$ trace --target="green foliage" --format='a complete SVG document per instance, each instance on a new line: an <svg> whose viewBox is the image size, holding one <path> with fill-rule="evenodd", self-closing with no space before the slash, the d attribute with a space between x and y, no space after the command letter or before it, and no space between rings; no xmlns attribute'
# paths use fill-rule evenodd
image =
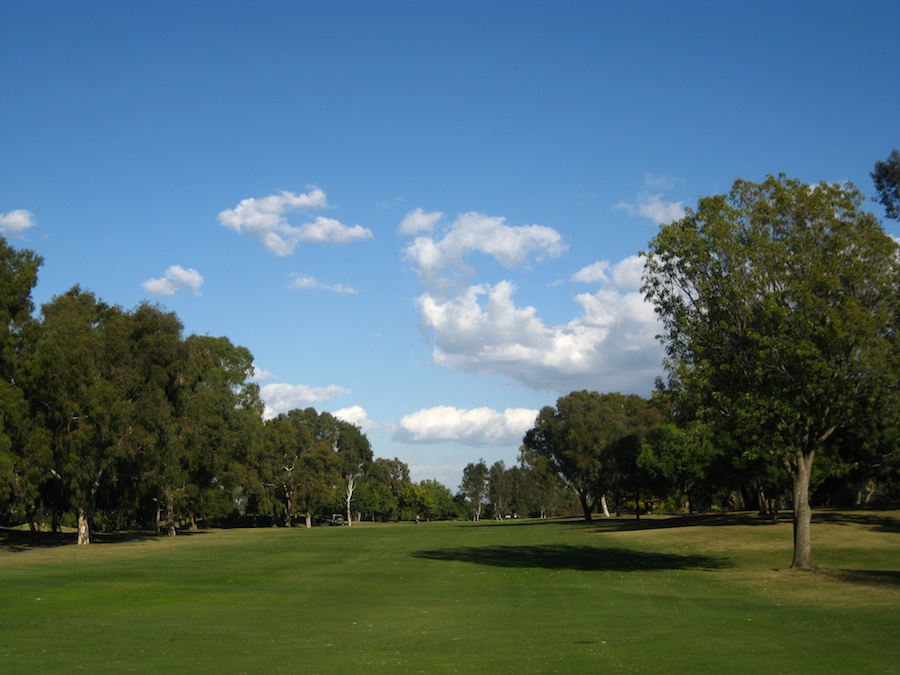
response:
<svg viewBox="0 0 900 675"><path fill-rule="evenodd" d="M392 459L377 458L369 465L367 473L358 490L357 501L357 507L366 519L385 521L400 519L401 500L410 482L409 469L405 463L396 458Z"/></svg>
<svg viewBox="0 0 900 675"><path fill-rule="evenodd" d="M654 414L647 406L647 402L639 396L616 393L600 394L596 392L578 391L558 399L556 408L547 406L540 411L534 428L527 432L523 444L530 455L544 458L555 475L577 494L586 521L590 521L595 508L607 491L628 486L627 481L636 481L636 456L639 440L650 428ZM625 451L628 442L631 448L627 463Z"/></svg>
<svg viewBox="0 0 900 675"><path fill-rule="evenodd" d="M479 522L485 502L488 497L488 489L489 469L482 458L476 463L470 463L464 468L461 483L459 488L468 505L474 521Z"/></svg>
<svg viewBox="0 0 900 675"><path fill-rule="evenodd" d="M874 170L871 175L878 193L880 203L885 207L887 217L896 220L900 220L900 152L895 148L886 161L877 161Z"/></svg>
<svg viewBox="0 0 900 675"><path fill-rule="evenodd" d="M671 382L696 401L697 418L714 426L718 436L736 439L743 460L761 460L767 466L787 466L794 478L795 566L810 566L808 489L815 454L834 449L827 441L838 430L896 407L889 401L897 396L898 348L896 333L900 271L896 243L882 230L874 216L860 209L862 198L853 187L828 184L809 186L782 176L758 184L737 180L729 194L702 198L696 211L689 210L684 218L662 227L646 255L645 292L662 320Z"/></svg>

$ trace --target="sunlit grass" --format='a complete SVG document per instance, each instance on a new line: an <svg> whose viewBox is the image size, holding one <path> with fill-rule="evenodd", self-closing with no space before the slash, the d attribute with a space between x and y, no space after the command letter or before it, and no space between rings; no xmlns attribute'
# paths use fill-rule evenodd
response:
<svg viewBox="0 0 900 675"><path fill-rule="evenodd" d="M895 639L900 623L900 512L855 511L818 514L813 531L814 557L823 570L815 573L789 571L791 524L767 525L745 516L600 521L593 524L565 521L367 525L350 528L217 530L171 539L145 536L87 547L53 546L0 554L0 673L67 672L503 672L890 672L897 669Z"/></svg>

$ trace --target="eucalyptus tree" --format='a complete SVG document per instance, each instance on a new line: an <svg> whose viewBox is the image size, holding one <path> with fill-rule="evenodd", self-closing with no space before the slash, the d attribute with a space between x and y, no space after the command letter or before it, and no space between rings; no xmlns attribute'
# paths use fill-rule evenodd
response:
<svg viewBox="0 0 900 675"><path fill-rule="evenodd" d="M641 397L616 393L601 394L589 391L576 391L558 399L556 407L546 406L539 412L534 427L526 433L523 443L528 452L545 458L554 472L579 498L585 521L591 521L594 509L599 505L605 505L605 493L613 486L615 459L613 452L615 444L630 432L629 412L634 406L631 400Z"/></svg>
<svg viewBox="0 0 900 675"><path fill-rule="evenodd" d="M506 468L503 460L499 460L489 467L488 478L488 496L492 509L494 518L501 521L509 512L510 503L514 501L514 492L515 488L512 477Z"/></svg>
<svg viewBox="0 0 900 675"><path fill-rule="evenodd" d="M457 507L450 489L436 479L424 479L418 483L422 496L420 512L427 520L431 520L457 517Z"/></svg>
<svg viewBox="0 0 900 675"><path fill-rule="evenodd" d="M25 447L30 434L27 404L21 386L21 354L24 329L34 324L32 317L33 310L32 291L37 282L38 271L43 259L30 250L16 250L0 235L0 337L0 504L18 502L29 513L37 499L37 487L32 479L31 462Z"/></svg>
<svg viewBox="0 0 900 675"><path fill-rule="evenodd" d="M113 476L118 463L129 450L124 438L128 432L127 402L123 394L128 378L128 365L122 340L125 317L122 310L98 301L93 294L76 287L43 306L41 324L29 346L27 372L23 374L33 422L45 432L36 435L36 442L30 451L43 456L61 501L76 512L77 544L89 544L92 540L90 527L98 492L104 480Z"/></svg>
<svg viewBox="0 0 900 675"><path fill-rule="evenodd" d="M793 568L812 568L809 490L815 456L832 450L829 440L835 432L895 406L884 403L897 396L897 331L900 266L897 244L885 233L874 216L861 210L862 195L850 185L821 184L812 186L779 175L759 184L738 180L728 194L702 198L683 218L662 226L646 253L644 293L661 319L667 355L665 364L671 379L700 398L700 418L739 441L742 455L762 457L786 467L792 479L794 535Z"/></svg>
<svg viewBox="0 0 900 675"><path fill-rule="evenodd" d="M900 152L895 148L886 161L876 161L875 170L871 173L880 202L885 208L887 217L891 219L900 220Z"/></svg>
<svg viewBox="0 0 900 675"><path fill-rule="evenodd" d="M225 516L232 512L243 488L240 478L246 475L243 469L260 428L263 408L257 384L249 379L253 376L253 356L246 348L234 345L228 338L191 335L185 341L188 367L182 378L178 411L180 443L184 448L185 506L192 529L196 529L197 515Z"/></svg>
<svg viewBox="0 0 900 675"><path fill-rule="evenodd" d="M489 469L482 458L476 463L469 463L464 467L462 479L459 488L470 508L474 521L479 522L488 493Z"/></svg>
<svg viewBox="0 0 900 675"><path fill-rule="evenodd" d="M522 472L523 492L525 504L523 512L534 514L543 519L549 514L555 513L559 510L567 507L575 498L574 493L563 484L560 477L552 465L549 458L530 449L524 445L520 445L518 463Z"/></svg>
<svg viewBox="0 0 900 675"><path fill-rule="evenodd" d="M283 523L287 528L291 526L296 514L305 514L306 527L311 527L315 513L333 500L336 485L341 479L339 458L332 445L332 437L323 432L318 413L312 407L304 410L295 409L266 421L260 446L261 488L273 488L282 505Z"/></svg>
<svg viewBox="0 0 900 675"><path fill-rule="evenodd" d="M320 417L324 425L332 429L332 447L337 454L344 487L344 498L346 510L346 521L348 526L352 524L352 501L355 489L373 461L373 453L369 440L359 427L343 420L337 419L327 413L322 413Z"/></svg>
<svg viewBox="0 0 900 675"><path fill-rule="evenodd" d="M371 515L372 519L395 520L399 518L401 498L410 482L409 466L397 458L389 459L378 457L369 466L364 479L359 489L358 505L364 513Z"/></svg>

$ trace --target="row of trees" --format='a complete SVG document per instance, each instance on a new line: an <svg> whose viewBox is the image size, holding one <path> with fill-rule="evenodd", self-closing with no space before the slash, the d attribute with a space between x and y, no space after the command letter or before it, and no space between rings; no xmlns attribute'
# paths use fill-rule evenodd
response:
<svg viewBox="0 0 900 675"><path fill-rule="evenodd" d="M284 522L337 508L369 518L481 516L486 504L496 518L565 510L573 494L587 519L595 510L631 506L639 516L646 502L676 499L701 508L757 505L776 514L783 498L791 503L794 519L794 567L811 567L810 492L829 499L842 490L897 490L900 405L900 342L896 329L900 303L900 257L897 243L862 206L862 195L850 185L806 185L780 175L757 184L737 180L729 194L700 199L697 209L662 227L645 254L644 292L662 320L668 378L650 400L614 393L574 392L543 409L523 441L519 466L469 464L456 497L436 481L410 482L407 467L398 460L373 460L370 443L358 428L312 409L292 411L264 423L250 353L226 339L183 335L177 316L145 303L130 312L106 304L77 287L44 306L35 319L30 296L41 260L30 251L15 251L0 238L0 375L0 501L7 519L57 521L66 510L75 513L79 542L87 542L97 513L112 527L141 525L152 508L174 534L177 521L238 511ZM889 217L900 215L900 155L896 152L877 165L872 177Z"/></svg>
<svg viewBox="0 0 900 675"><path fill-rule="evenodd" d="M130 311L106 304L78 286L46 303L35 318L31 295L42 260L29 250L15 250L0 237L0 347L0 522L58 529L64 522L76 525L78 543L89 543L94 527L116 529L162 526L173 536L181 523L195 529L199 520L232 520L239 516L290 526L299 517L310 526L317 515L343 511L349 525L355 516L376 519L454 517L460 508L448 489L436 481L411 482L407 465L397 460L374 459L369 441L358 427L313 409L293 410L265 422L258 387L252 380L253 362L251 352L223 337L185 336L177 315L145 303Z"/></svg>

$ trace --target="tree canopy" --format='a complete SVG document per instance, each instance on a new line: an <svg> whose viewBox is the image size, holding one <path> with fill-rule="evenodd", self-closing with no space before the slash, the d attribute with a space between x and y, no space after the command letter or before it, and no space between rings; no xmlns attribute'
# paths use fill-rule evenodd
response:
<svg viewBox="0 0 900 675"><path fill-rule="evenodd" d="M886 161L876 161L875 170L871 173L880 202L885 208L887 217L896 220L900 220L900 152L895 148Z"/></svg>
<svg viewBox="0 0 900 675"><path fill-rule="evenodd" d="M793 567L811 567L809 484L815 453L831 449L828 442L836 430L867 416L876 416L897 393L897 320L900 273L896 243L884 232L874 216L861 210L862 197L854 187L831 184L808 185L779 175L759 184L737 180L729 194L704 198L682 218L662 227L647 251L644 292L662 320L670 383L699 397L699 416L739 441L739 452L782 464L792 475L795 537Z"/></svg>

